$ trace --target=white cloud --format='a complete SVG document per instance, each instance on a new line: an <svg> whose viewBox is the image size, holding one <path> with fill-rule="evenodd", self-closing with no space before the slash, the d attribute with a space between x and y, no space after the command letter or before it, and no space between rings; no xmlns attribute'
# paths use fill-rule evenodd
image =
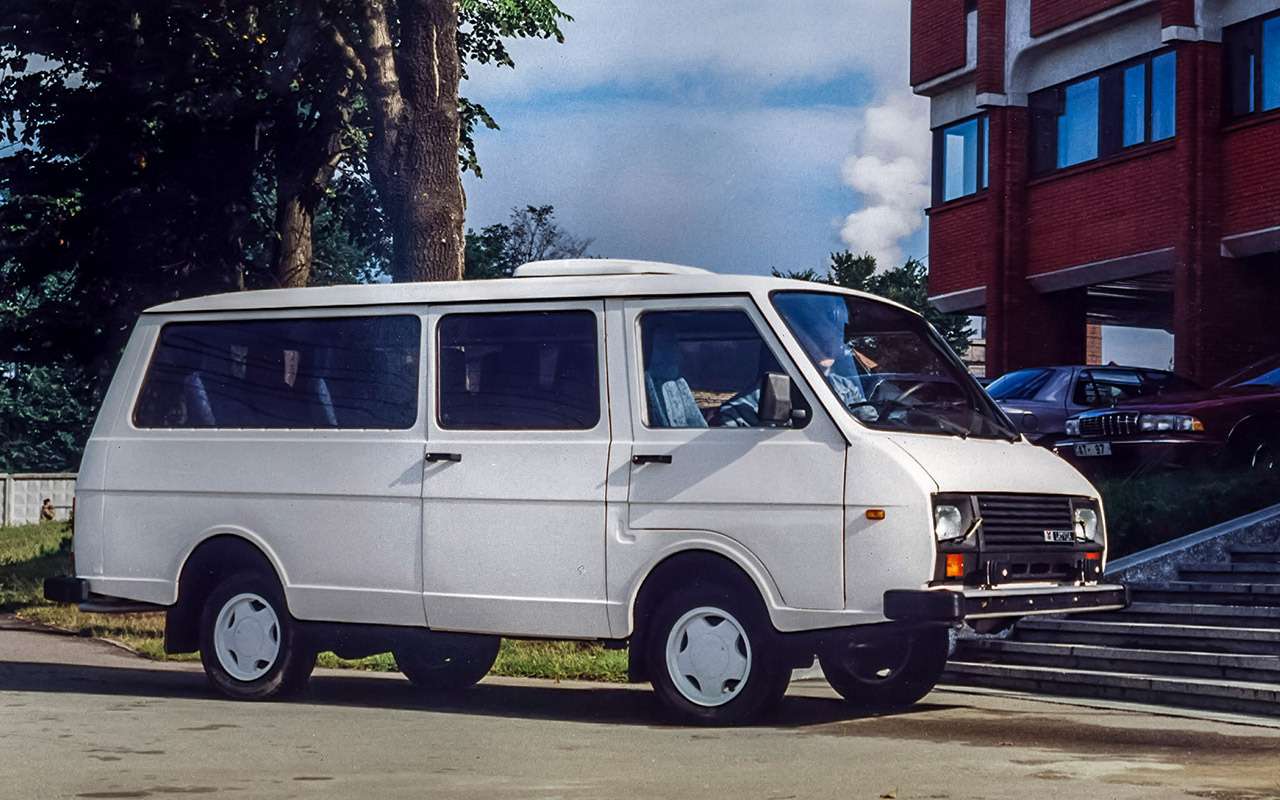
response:
<svg viewBox="0 0 1280 800"><path fill-rule="evenodd" d="M866 109L854 154L845 159L841 169L844 183L860 195L864 203L863 207L847 216L841 228L841 239L854 252L870 251L882 267L895 266L904 260L904 242L923 227L925 221L923 210L929 203L931 150L927 101L900 92L881 104Z"/></svg>

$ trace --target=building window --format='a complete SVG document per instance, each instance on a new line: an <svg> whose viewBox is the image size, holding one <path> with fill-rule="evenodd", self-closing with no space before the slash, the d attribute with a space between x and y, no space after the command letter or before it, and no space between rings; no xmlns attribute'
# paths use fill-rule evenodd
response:
<svg viewBox="0 0 1280 800"><path fill-rule="evenodd" d="M1126 148L1167 139L1175 135L1176 87L1176 55L1171 50L1111 67L1074 81L1033 93L1030 98L1032 117L1032 165L1034 173L1041 174L1115 154Z"/></svg>
<svg viewBox="0 0 1280 800"><path fill-rule="evenodd" d="M988 152L989 122L987 116L983 114L953 124L935 131L935 148L934 203L938 204L973 194L989 186Z"/></svg>
<svg viewBox="0 0 1280 800"><path fill-rule="evenodd" d="M1231 115L1238 116L1280 108L1280 16L1254 18L1224 30L1224 44L1227 60L1226 68Z"/></svg>

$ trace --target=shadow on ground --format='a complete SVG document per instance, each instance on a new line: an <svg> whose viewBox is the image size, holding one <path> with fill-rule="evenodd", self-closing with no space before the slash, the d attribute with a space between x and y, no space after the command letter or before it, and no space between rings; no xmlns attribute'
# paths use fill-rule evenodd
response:
<svg viewBox="0 0 1280 800"><path fill-rule="evenodd" d="M446 694L424 693L403 680L366 674L334 675L330 673L314 677L306 693L287 702L323 705L427 711L514 718L639 725L663 725L654 696L646 687L564 685L536 682L513 684L488 681L463 692ZM76 693L149 698L178 698L225 702L210 689L202 673L191 670L155 669L38 662L0 662L0 691ZM833 698L787 696L776 713L762 724L785 727L822 725L860 718L845 703ZM894 716L907 715L951 707L925 703Z"/></svg>

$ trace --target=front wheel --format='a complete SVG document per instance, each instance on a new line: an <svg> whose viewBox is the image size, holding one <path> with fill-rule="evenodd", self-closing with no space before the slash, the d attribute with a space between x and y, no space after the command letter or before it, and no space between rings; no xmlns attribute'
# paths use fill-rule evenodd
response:
<svg viewBox="0 0 1280 800"><path fill-rule="evenodd" d="M710 586L679 591L658 606L651 618L644 651L653 688L665 710L678 721L714 725L740 724L753 721L777 703L784 694L791 675L777 655L772 628L760 603L751 601L728 589Z"/></svg>
<svg viewBox="0 0 1280 800"><path fill-rule="evenodd" d="M899 633L884 633L865 639L853 637L819 654L819 660L828 682L850 704L860 710L872 712L893 710L909 707L927 695L937 683L945 669L949 647L947 628L938 626Z"/></svg>
<svg viewBox="0 0 1280 800"><path fill-rule="evenodd" d="M315 653L307 646L297 624L289 614L281 588L274 577L257 571L245 571L233 575L219 583L209 595L202 610L200 626L200 650L202 663L211 684L224 695L237 700L258 700L296 692L305 687L315 664Z"/></svg>

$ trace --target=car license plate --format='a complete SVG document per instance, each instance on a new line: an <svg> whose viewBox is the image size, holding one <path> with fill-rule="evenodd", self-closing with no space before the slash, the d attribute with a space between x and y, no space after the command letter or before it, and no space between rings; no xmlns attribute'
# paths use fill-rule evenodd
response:
<svg viewBox="0 0 1280 800"><path fill-rule="evenodd" d="M1074 535L1073 531L1067 530L1043 530L1044 541L1054 543L1070 543L1074 542Z"/></svg>
<svg viewBox="0 0 1280 800"><path fill-rule="evenodd" d="M1078 457L1090 457L1111 456L1111 445L1107 442L1099 443L1078 443L1074 445L1074 454Z"/></svg>

